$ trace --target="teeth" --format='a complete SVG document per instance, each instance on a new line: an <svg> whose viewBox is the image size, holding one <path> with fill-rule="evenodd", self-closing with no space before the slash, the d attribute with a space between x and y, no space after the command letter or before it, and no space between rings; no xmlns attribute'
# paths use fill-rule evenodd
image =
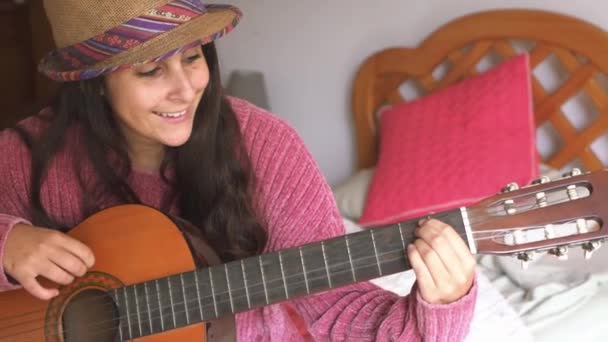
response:
<svg viewBox="0 0 608 342"><path fill-rule="evenodd" d="M185 114L186 113L185 109L184 111L171 113L167 113L155 112L157 114L163 117L165 117L174 118L179 117Z"/></svg>

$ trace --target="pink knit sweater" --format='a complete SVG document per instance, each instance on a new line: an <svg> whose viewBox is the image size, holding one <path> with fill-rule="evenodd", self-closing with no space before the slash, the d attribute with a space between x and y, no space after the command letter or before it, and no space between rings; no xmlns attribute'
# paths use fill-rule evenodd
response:
<svg viewBox="0 0 608 342"><path fill-rule="evenodd" d="M230 99L238 116L255 172L259 179L258 198L263 216L268 224L269 241L266 250L275 251L344 234L344 229L330 189L297 133L282 120L242 100ZM366 282L337 289L290 302L302 316L315 340L320 341L390 341L460 341L466 336L473 313L477 289L475 285L465 297L450 305L432 305L425 302L414 288L411 296L399 297ZM15 132L6 130L0 133L0 236L0 290L13 288L4 275L2 259L5 240L14 224L28 221L28 197L30 158L28 151ZM83 218L81 203L82 194L75 173L91 171L87 166L74 170L71 156L82 152L76 134L68 134L68 142L49 168L47 181L43 184L42 203L53 216L69 226L77 225ZM297 325L290 317L285 304L276 304L236 315L239 341L302 341ZM135 171L129 182L145 204L158 208L167 189L158 175ZM25 122L29 127L35 126L37 120L30 118Z"/></svg>

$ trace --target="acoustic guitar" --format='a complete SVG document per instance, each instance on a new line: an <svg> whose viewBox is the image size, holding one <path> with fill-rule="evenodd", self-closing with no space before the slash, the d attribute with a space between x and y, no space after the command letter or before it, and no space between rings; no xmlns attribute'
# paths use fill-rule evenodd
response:
<svg viewBox="0 0 608 342"><path fill-rule="evenodd" d="M202 268L196 268L187 242L178 226L167 216L151 208L137 205L124 205L102 211L92 216L70 231L70 235L82 241L92 248L96 256L96 264L86 275L77 279L70 285L60 287L60 295L49 301L37 300L21 289L0 293L0 342L69 341L103 342L114 341L196 341L217 339L205 331L205 324L236 313L411 269L405 252L408 244L415 240L413 233L418 219L380 227L276 252ZM511 183L502 192L470 206L431 215L454 227L465 240L473 253L512 255L527 263L538 253L549 253L562 258L567 256L568 247L580 247L588 258L608 236L604 222L608 216L608 170L584 174L575 169L571 174L554 181L542 178L523 188Z"/></svg>

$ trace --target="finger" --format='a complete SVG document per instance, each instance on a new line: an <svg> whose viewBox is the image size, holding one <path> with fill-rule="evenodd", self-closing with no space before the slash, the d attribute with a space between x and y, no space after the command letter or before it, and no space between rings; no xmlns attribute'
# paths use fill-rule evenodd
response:
<svg viewBox="0 0 608 342"><path fill-rule="evenodd" d="M463 262L466 265L472 263L473 265L468 266L474 266L475 262L474 258L469 248L463 238L451 227L445 231L445 235L452 244L455 252Z"/></svg>
<svg viewBox="0 0 608 342"><path fill-rule="evenodd" d="M50 253L49 258L51 262L60 267L64 270L70 274L74 276L82 276L86 273L87 269L87 265L79 258L65 249L61 248L59 249L55 249Z"/></svg>
<svg viewBox="0 0 608 342"><path fill-rule="evenodd" d="M414 243L421 257L429 272L432 277L434 282L438 287L442 284L449 281L450 277L450 274L446 267L444 263L439 256L433 249L430 245L423 240L417 239Z"/></svg>
<svg viewBox="0 0 608 342"><path fill-rule="evenodd" d="M421 255L417 248L414 244L409 244L407 252L409 261L415 274L421 296L429 303L434 303L437 299L434 295L437 291L437 286L426 265L423 260Z"/></svg>
<svg viewBox="0 0 608 342"><path fill-rule="evenodd" d="M56 283L64 285L70 284L74 280L74 276L73 276L57 265L51 262L52 261L47 261L41 265L41 269L39 273L42 276Z"/></svg>
<svg viewBox="0 0 608 342"><path fill-rule="evenodd" d="M25 290L35 297L44 300L49 300L58 295L59 293L58 289L48 288L42 287L35 277L36 276L30 275L32 276L19 277L15 275L15 279L22 285Z"/></svg>
<svg viewBox="0 0 608 342"><path fill-rule="evenodd" d="M89 268L93 266L95 261L94 256L92 250L88 246L81 242L69 236L64 234L60 234L59 237L58 246L62 247L82 260L87 267Z"/></svg>
<svg viewBox="0 0 608 342"><path fill-rule="evenodd" d="M435 220L429 220L421 227L417 229L416 235L430 246L438 255L446 269L451 275L460 275L464 270L463 261L461 257L457 254L450 238L454 238L455 237L445 234L450 230L454 231L450 226L442 222Z"/></svg>

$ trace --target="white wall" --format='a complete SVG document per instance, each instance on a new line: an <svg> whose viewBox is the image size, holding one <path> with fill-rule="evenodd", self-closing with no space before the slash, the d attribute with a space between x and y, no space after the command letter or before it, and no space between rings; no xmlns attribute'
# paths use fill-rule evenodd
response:
<svg viewBox="0 0 608 342"><path fill-rule="evenodd" d="M536 8L560 12L582 18L608 30L608 2L596 0L408 0L226 0L213 2L227 2L240 7L245 13L244 19L233 33L217 42L225 81L232 70L258 70L265 74L272 111L295 126L320 166L330 184L337 184L353 172L355 160L353 129L350 110L350 87L356 70L366 57L379 50L391 46L415 46L436 28L457 17L477 11L498 8Z"/></svg>

